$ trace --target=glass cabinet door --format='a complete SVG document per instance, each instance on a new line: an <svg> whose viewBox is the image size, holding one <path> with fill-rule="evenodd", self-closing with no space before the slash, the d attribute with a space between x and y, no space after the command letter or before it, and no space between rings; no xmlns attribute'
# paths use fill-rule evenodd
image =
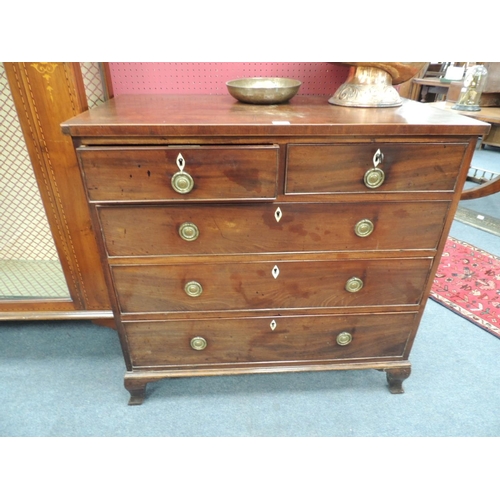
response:
<svg viewBox="0 0 500 500"><path fill-rule="evenodd" d="M71 138L62 134L60 124L67 119L104 101L108 96L103 63L10 63L0 63L0 319L63 319L78 318L99 319L112 317L108 294L93 232L78 165Z"/></svg>
<svg viewBox="0 0 500 500"><path fill-rule="evenodd" d="M0 62L0 300L6 300L69 298L70 294L56 249L31 162L6 75L4 65Z"/></svg>

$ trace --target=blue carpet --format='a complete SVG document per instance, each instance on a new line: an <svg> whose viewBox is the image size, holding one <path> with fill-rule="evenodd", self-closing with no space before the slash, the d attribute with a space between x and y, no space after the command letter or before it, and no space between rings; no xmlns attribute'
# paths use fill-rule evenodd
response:
<svg viewBox="0 0 500 500"><path fill-rule="evenodd" d="M361 371L229 376L167 380L149 384L145 403L137 408L127 406L128 394L122 383L124 368L116 331L87 322L16 322L0 324L0 436L290 436L375 437L388 436L500 436L500 399L499 340L429 300L411 356L413 366L412 375L405 381L405 395L391 395L387 390L384 374L373 370Z"/></svg>

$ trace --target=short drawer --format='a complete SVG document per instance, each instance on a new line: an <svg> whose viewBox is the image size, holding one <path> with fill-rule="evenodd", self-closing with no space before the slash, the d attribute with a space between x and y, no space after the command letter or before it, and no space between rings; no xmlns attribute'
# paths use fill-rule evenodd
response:
<svg viewBox="0 0 500 500"><path fill-rule="evenodd" d="M394 314L356 315L286 316L206 320L125 322L124 327L133 367L160 366L198 366L220 364L265 363L282 363L291 362L360 360L383 358L397 358L403 356L407 341L414 328L416 318L415 314L399 313Z"/></svg>
<svg viewBox="0 0 500 500"><path fill-rule="evenodd" d="M276 197L279 147L274 145L264 146L213 146L153 147L84 147L77 150L89 199L93 201L182 200L253 199L267 199Z"/></svg>
<svg viewBox="0 0 500 500"><path fill-rule="evenodd" d="M122 313L147 312L250 310L258 310L278 308L326 308L372 306L415 305L420 303L432 261L431 257L411 259L355 260L305 260L242 262L221 262L214 264L189 263L172 265L112 265L111 268Z"/></svg>
<svg viewBox="0 0 500 500"><path fill-rule="evenodd" d="M369 143L371 144L319 145L309 145L293 144L288 146L287 153L286 193L290 194L321 193L427 191L453 191L467 145L463 143Z"/></svg>
<svg viewBox="0 0 500 500"><path fill-rule="evenodd" d="M202 255L260 253L321 252L355 250L435 249L440 238L449 203L436 201L411 203L393 202L367 203L319 203L313 204L301 203L222 205L209 205L201 204L158 206L135 206L99 207L98 211L107 251L110 256Z"/></svg>

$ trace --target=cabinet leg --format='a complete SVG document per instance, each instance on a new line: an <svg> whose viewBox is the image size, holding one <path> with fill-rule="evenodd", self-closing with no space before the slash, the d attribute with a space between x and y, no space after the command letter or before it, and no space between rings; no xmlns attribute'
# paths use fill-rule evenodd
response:
<svg viewBox="0 0 500 500"><path fill-rule="evenodd" d="M411 370L410 366L404 368L400 368L386 369L386 375L389 386L389 391L393 394L401 394L405 392L402 385L404 380L410 376Z"/></svg>
<svg viewBox="0 0 500 500"><path fill-rule="evenodd" d="M145 399L145 395L146 387L147 383L136 379L129 379L125 378L124 384L126 389L130 392L130 397L128 405L141 405Z"/></svg>

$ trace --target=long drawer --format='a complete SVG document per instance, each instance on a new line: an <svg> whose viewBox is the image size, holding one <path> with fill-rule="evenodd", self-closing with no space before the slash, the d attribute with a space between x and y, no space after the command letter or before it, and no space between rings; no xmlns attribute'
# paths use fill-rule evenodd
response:
<svg viewBox="0 0 500 500"><path fill-rule="evenodd" d="M353 260L299 260L247 262L197 263L193 262L175 265L112 265L111 268L122 313L147 312L253 310L281 308L326 308L371 306L416 305L420 303L432 261L431 257L411 259Z"/></svg>
<svg viewBox="0 0 500 500"><path fill-rule="evenodd" d="M108 254L112 256L197 255L291 252L320 252L354 250L435 249L440 238L449 203L435 201L415 203L386 202L374 203L286 203L227 205L190 204L162 206L135 206L99 207L98 211Z"/></svg>
<svg viewBox="0 0 500 500"><path fill-rule="evenodd" d="M416 318L416 314L405 313L399 314L292 316L261 317L213 320L123 322L132 363L134 367L187 366L276 362L291 360L295 363L310 361L361 360L369 358L396 358L402 356Z"/></svg>
<svg viewBox="0 0 500 500"><path fill-rule="evenodd" d="M135 201L140 200L157 201L241 199L271 199L276 197L279 147L275 145L263 146L216 146L142 147L84 147L77 150L90 201Z"/></svg>
<svg viewBox="0 0 500 500"><path fill-rule="evenodd" d="M330 145L312 145L292 144L287 147L287 171L285 192L289 194L308 193L382 192L417 191L453 191L467 145L463 143L432 143L428 144L408 143L371 143L365 144Z"/></svg>

